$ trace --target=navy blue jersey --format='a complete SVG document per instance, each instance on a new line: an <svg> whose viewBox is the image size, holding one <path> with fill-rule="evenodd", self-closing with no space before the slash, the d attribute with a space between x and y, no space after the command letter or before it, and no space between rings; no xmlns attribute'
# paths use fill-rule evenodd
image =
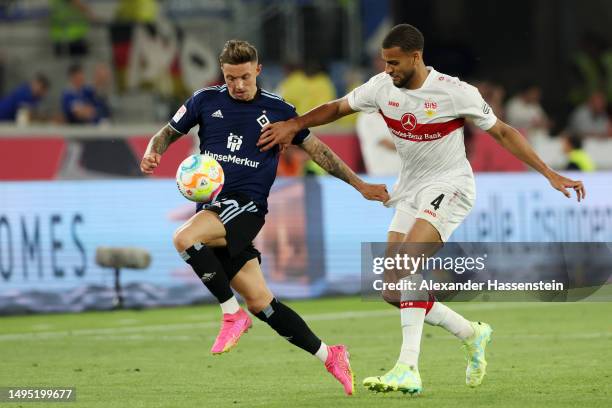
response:
<svg viewBox="0 0 612 408"><path fill-rule="evenodd" d="M230 96L226 85L206 88L196 91L176 113L168 124L177 131L185 135L194 126L199 125L200 152L214 157L222 166L225 174L225 182L221 195L233 193L242 193L251 198L265 213L267 209L267 198L276 175L279 158L278 147L262 153L256 145L262 129L266 124L290 119L298 115L294 107L275 94L259 89L254 99L247 101L239 101ZM299 132L293 139L292 144L301 144L310 133L306 129Z"/></svg>

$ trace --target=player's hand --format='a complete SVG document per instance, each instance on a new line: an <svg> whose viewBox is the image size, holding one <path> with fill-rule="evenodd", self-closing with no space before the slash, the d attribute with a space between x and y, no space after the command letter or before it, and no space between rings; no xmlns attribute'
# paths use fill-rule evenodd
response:
<svg viewBox="0 0 612 408"><path fill-rule="evenodd" d="M586 197L586 192L582 181L578 181L572 180L561 175L555 172L553 172L547 177L552 187L561 192L568 198L572 197L570 193L567 188L572 188L576 193L577 201L579 202Z"/></svg>
<svg viewBox="0 0 612 408"><path fill-rule="evenodd" d="M287 145L291 143L296 133L300 130L298 124L293 120L289 120L287 121L275 122L262 128L260 137L257 144L261 151L266 151L278 144L282 144Z"/></svg>
<svg viewBox="0 0 612 408"><path fill-rule="evenodd" d="M358 189L362 196L368 200L379 201L383 203L387 202L390 198L389 194L387 190L386 185L382 184L374 184L364 183Z"/></svg>
<svg viewBox="0 0 612 408"><path fill-rule="evenodd" d="M161 154L157 153L149 153L144 155L140 165L140 170L145 174L152 174L155 168L160 164L161 158Z"/></svg>

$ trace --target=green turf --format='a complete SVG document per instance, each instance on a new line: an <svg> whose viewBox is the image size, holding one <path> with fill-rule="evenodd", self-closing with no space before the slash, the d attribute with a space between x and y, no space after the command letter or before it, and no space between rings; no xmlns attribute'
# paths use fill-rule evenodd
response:
<svg viewBox="0 0 612 408"><path fill-rule="evenodd" d="M0 403L0 406L137 407L401 407L568 407L612 407L612 303L551 304L517 303L482 304L468 303L451 305L470 319L487 321L495 330L488 354L489 373L481 387L472 390L464 385L464 361L459 342L440 328L425 327L420 364L425 393L419 397L397 394L371 394L359 385L363 377L384 373L395 362L401 341L398 314L381 303L363 302L355 297L290 303L328 344L343 342L349 346L356 375L356 395L345 398L340 387L316 359L295 348L259 321L230 354L211 357L209 350L218 327L219 310L216 305L143 311L14 317L0 318L0 386L73 386L77 388L78 402L65 404L26 404Z"/></svg>

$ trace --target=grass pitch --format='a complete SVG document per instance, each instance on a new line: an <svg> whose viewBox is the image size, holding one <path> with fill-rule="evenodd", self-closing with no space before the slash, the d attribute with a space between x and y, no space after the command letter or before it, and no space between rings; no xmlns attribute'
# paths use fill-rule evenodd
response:
<svg viewBox="0 0 612 408"><path fill-rule="evenodd" d="M212 356L209 351L218 329L220 313L217 305L141 311L99 312L68 315L44 315L0 318L0 386L32 386L77 387L77 402L51 404L72 407L214 407L453 407L612 407L612 303L548 304L524 303L457 303L449 305L470 319L486 321L494 327L493 340L488 349L488 374L481 388L471 389L464 385L465 363L459 341L440 328L426 326L422 343L420 367L424 388L422 396L412 397L400 393L372 394L360 385L364 377L383 373L394 365L401 342L398 312L381 303L363 302L355 297L290 303L308 322L315 332L328 344L343 343L348 345L356 378L356 395L346 398L341 387L315 358L292 346L264 324L254 319L254 328L242 338L238 346L228 354ZM46 403L0 403L1 406L48 407Z"/></svg>

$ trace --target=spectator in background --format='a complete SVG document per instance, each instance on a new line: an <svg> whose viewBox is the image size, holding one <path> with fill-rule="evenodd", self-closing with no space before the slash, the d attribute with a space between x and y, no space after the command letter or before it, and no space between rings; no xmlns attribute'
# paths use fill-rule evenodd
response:
<svg viewBox="0 0 612 408"><path fill-rule="evenodd" d="M119 0L116 11L116 21L126 22L130 24L150 24L156 22L159 11L159 6L156 0Z"/></svg>
<svg viewBox="0 0 612 408"><path fill-rule="evenodd" d="M517 95L510 99L506 105L505 112L507 123L530 134L536 131L542 131L547 132L550 126L548 118L540 103L541 97L541 90L539 86L535 84L528 84L521 89Z"/></svg>
<svg viewBox="0 0 612 408"><path fill-rule="evenodd" d="M575 134L580 137L595 136L602 137L612 136L612 129L609 117L607 111L607 103L604 92L596 91L591 94L586 102L578 106L571 114L569 122L569 129L570 133Z"/></svg>
<svg viewBox="0 0 612 408"><path fill-rule="evenodd" d="M505 149L486 132L475 126L472 121L467 121L464 130L464 140L466 149L466 153L474 172L514 172L525 171L525 164ZM504 87L498 84L487 81L477 81L473 83L481 93L484 99L490 106L493 110L498 118L505 118L505 109L503 104L505 93Z"/></svg>
<svg viewBox="0 0 612 408"><path fill-rule="evenodd" d="M322 69L321 65L315 62L312 62L307 64L304 70L298 69L294 69L279 85L277 92L288 102L294 105L298 114L302 114L319 105L328 101L336 98L336 92L333 84L328 74Z"/></svg>
<svg viewBox="0 0 612 408"><path fill-rule="evenodd" d="M100 109L100 102L97 98L93 87L86 85L85 80L85 74L82 67L78 64L74 64L69 67L68 73L69 81L69 87L63 92L62 99L62 111L67 122L74 124L91 124L98 123L103 119L107 118L103 109Z"/></svg>
<svg viewBox="0 0 612 408"><path fill-rule="evenodd" d="M158 19L159 11L159 6L156 0L119 0L115 12L115 16L110 28L110 33L112 46L113 62L113 66L119 92L124 92L128 88L127 80L128 82L127 74L132 52L132 45L135 27L139 25L143 25L151 31L155 31L155 23Z"/></svg>
<svg viewBox="0 0 612 408"><path fill-rule="evenodd" d="M295 67L284 80L278 86L277 93L282 96L285 100L295 106L297 113L301 114L305 113L313 108L336 98L336 91L329 75L325 72L320 64L314 61L306 64L303 70ZM326 174L324 170L308 157L303 164L304 175L319 175ZM291 160L297 160L296 156Z"/></svg>
<svg viewBox="0 0 612 408"><path fill-rule="evenodd" d="M378 112L360 112L357 117L356 127L356 131L359 138L361 151L367 174L375 176L398 176L401 166L401 161L397 153L395 144L384 120ZM369 77L381 72L385 71L385 61L376 54L371 61L372 71Z"/></svg>
<svg viewBox="0 0 612 408"><path fill-rule="evenodd" d="M112 80L111 71L108 65L104 63L99 63L95 66L93 75L94 103L101 120L108 119L112 116L110 106L110 99L112 91Z"/></svg>
<svg viewBox="0 0 612 408"><path fill-rule="evenodd" d="M496 114L498 118L505 118L506 114L505 113L504 101L506 96L506 91L503 85L497 84L492 84L491 91L490 90L489 100L487 101Z"/></svg>
<svg viewBox="0 0 612 408"><path fill-rule="evenodd" d="M568 163L565 170L574 170L586 172L590 172L595 170L595 166L591 158L587 152L583 150L583 143L582 138L576 135L571 135L563 138L563 150L568 159Z"/></svg>
<svg viewBox="0 0 612 408"><path fill-rule="evenodd" d="M82 57L88 54L88 47L86 39L89 29L90 22L94 22L95 18L88 6L80 0L50 0L50 12L51 38L53 42L56 56Z"/></svg>
<svg viewBox="0 0 612 408"><path fill-rule="evenodd" d="M44 75L38 72L29 83L25 83L14 89L11 93L0 99L0 121L16 121L19 111L25 110L27 116L27 120L31 119L33 110L41 99L47 94L49 87L49 79Z"/></svg>
<svg viewBox="0 0 612 408"><path fill-rule="evenodd" d="M506 93L505 88L501 85L487 81L475 81L474 85L479 91L483 97L484 100L488 103L495 113L497 117L501 120L505 120L504 98Z"/></svg>
<svg viewBox="0 0 612 408"><path fill-rule="evenodd" d="M396 148L388 128L381 115L377 112L366 113L362 112L358 116L356 128L360 143L361 151L366 169L368 175L377 176L398 176L401 166L401 162L397 153Z"/></svg>
<svg viewBox="0 0 612 408"><path fill-rule="evenodd" d="M594 31L589 31L582 34L579 49L574 52L572 56L573 71L575 75L574 85L570 93L570 101L575 105L586 101L591 94L598 90L603 90L608 100L612 99L612 49L607 41L606 37Z"/></svg>

